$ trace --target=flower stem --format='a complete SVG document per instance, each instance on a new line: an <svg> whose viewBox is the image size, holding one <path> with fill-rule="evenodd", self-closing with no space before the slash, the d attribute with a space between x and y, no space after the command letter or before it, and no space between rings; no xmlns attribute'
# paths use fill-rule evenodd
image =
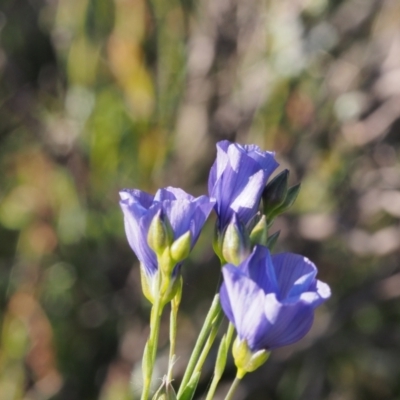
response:
<svg viewBox="0 0 400 400"><path fill-rule="evenodd" d="M228 393L227 394L224 400L232 400L234 392L235 392L240 382L240 379L237 377L236 377L231 386Z"/></svg>
<svg viewBox="0 0 400 400"><path fill-rule="evenodd" d="M192 376L197 363L201 355L203 347L207 339L216 319L222 311L219 300L219 294L215 294L214 298L209 311L204 322L192 353L190 358L177 395L178 400L183 393L185 388L189 382Z"/></svg>
<svg viewBox="0 0 400 400"><path fill-rule="evenodd" d="M206 342L199 357L194 370L194 373L199 372L201 372L203 366L205 361L214 341L219 329L221 322L222 322L223 314L221 311L216 317L214 321L215 321L210 332Z"/></svg>
<svg viewBox="0 0 400 400"><path fill-rule="evenodd" d="M156 355L160 325L161 316L163 309L162 299L159 295L152 307L151 313L150 324L150 333L149 338L146 344L145 350L143 356L142 364L143 376L143 389L141 397L141 400L148 400L151 384L152 377Z"/></svg>
<svg viewBox="0 0 400 400"><path fill-rule="evenodd" d="M180 296L175 296L171 302L170 325L170 333L169 331L170 339L170 346L169 357L168 370L167 379L170 383L172 380L172 372L173 366L175 359L176 337L177 329L177 318L180 302Z"/></svg>
<svg viewBox="0 0 400 400"><path fill-rule="evenodd" d="M215 391L224 371L226 363L228 351L230 347L233 336L234 331L234 327L232 323L230 323L227 332L222 339L220 343L213 377L210 387L207 394L206 400L212 400L214 397Z"/></svg>

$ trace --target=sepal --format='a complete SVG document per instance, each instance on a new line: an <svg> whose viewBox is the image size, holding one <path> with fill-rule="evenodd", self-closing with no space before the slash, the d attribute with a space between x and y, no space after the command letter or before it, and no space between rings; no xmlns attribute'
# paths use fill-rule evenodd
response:
<svg viewBox="0 0 400 400"><path fill-rule="evenodd" d="M170 276L172 275L166 276L161 273L161 282L159 276L158 278L159 270L154 276L148 276L145 271L144 267L141 265L140 269L142 289L145 297L154 305L158 296L162 296L161 303L163 306L172 300L176 296L181 296L183 282L182 281L182 277L180 274L175 277Z"/></svg>
<svg viewBox="0 0 400 400"><path fill-rule="evenodd" d="M232 349L234 360L238 371L237 376L240 380L247 372L253 372L266 362L269 357L270 352L264 349L252 352L248 346L246 340L241 340L237 337L234 342Z"/></svg>

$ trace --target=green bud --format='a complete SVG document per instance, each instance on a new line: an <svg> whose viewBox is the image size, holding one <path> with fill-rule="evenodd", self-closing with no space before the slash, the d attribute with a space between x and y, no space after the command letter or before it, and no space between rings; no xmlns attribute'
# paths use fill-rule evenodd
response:
<svg viewBox="0 0 400 400"><path fill-rule="evenodd" d="M149 247L155 252L157 256L161 256L166 248L170 245L173 239L173 233L169 223L168 218L164 217L164 221L161 216L161 209L154 217L150 225L148 233L147 240Z"/></svg>
<svg viewBox="0 0 400 400"><path fill-rule="evenodd" d="M171 257L177 262L175 263L177 263L187 258L190 252L191 248L191 244L192 238L191 233L192 232L188 231L186 233L182 235L172 243L170 250Z"/></svg>
<svg viewBox="0 0 400 400"><path fill-rule="evenodd" d="M271 212L277 208L282 205L285 200L287 194L288 188L288 181L289 171L286 169L280 173L272 180L267 184L262 194L264 213L268 216Z"/></svg>
<svg viewBox="0 0 400 400"><path fill-rule="evenodd" d="M232 349L235 364L238 370L237 376L240 380L246 373L255 371L257 369L266 362L270 354L271 353L264 349L253 353L249 348L246 340L240 341L238 337L237 337L234 342Z"/></svg>
<svg viewBox="0 0 400 400"><path fill-rule="evenodd" d="M294 203L300 191L301 185L302 184L297 184L297 185L290 187L288 190L286 198L283 204L275 210L273 211L272 216L273 217L274 217L288 210Z"/></svg>
<svg viewBox="0 0 400 400"><path fill-rule="evenodd" d="M168 380L166 376L164 376L162 384L154 395L152 399L153 400L175 400L177 399L175 391L169 380Z"/></svg>
<svg viewBox="0 0 400 400"><path fill-rule="evenodd" d="M226 339L226 333L221 340L217 356L215 365L214 374L215 375L220 379L225 369L227 359L228 349L228 345Z"/></svg>
<svg viewBox="0 0 400 400"><path fill-rule="evenodd" d="M257 244L266 245L268 237L268 227L266 217L267 216L263 215L256 225L255 225L250 234L250 241L252 246L254 246Z"/></svg>
<svg viewBox="0 0 400 400"><path fill-rule="evenodd" d="M152 369L152 349L149 345L149 343L147 340L144 350L142 361L142 374L144 378L145 379L150 376L150 373ZM150 384L150 382L142 382L145 384Z"/></svg>
<svg viewBox="0 0 400 400"><path fill-rule="evenodd" d="M237 219L236 214L234 216L224 232L222 242L222 253L224 260L234 265L238 265L249 255L251 251L251 247L250 238L243 224Z"/></svg>
<svg viewBox="0 0 400 400"><path fill-rule="evenodd" d="M280 231L278 231L276 232L270 236L268 238L265 246L268 247L269 250L272 251L279 237L280 233Z"/></svg>

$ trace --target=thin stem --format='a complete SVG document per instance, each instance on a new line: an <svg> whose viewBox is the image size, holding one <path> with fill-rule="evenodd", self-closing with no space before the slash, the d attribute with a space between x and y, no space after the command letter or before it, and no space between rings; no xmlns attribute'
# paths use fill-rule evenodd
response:
<svg viewBox="0 0 400 400"><path fill-rule="evenodd" d="M232 323L230 323L226 334L221 340L215 367L214 372L213 378L209 389L207 395L206 400L213 400L214 396L217 386L222 376L223 372L225 368L227 357L227 353L230 347L234 332L234 327ZM221 347L224 346L224 349Z"/></svg>
<svg viewBox="0 0 400 400"><path fill-rule="evenodd" d="M150 333L149 338L146 345L146 349L144 354L142 363L143 367L143 391L141 396L141 400L148 400L150 389L156 354L157 349L159 332L161 317L162 312L163 308L161 296L158 296L154 303L151 311L150 328Z"/></svg>
<svg viewBox="0 0 400 400"><path fill-rule="evenodd" d="M211 330L206 342L203 348L194 370L194 373L199 372L201 372L202 368L210 350L217 334L221 323L222 322L223 314L221 311L217 316Z"/></svg>
<svg viewBox="0 0 400 400"><path fill-rule="evenodd" d="M232 400L234 393L236 390L240 382L240 379L237 377L236 377L231 386L230 389L225 398L225 400Z"/></svg>
<svg viewBox="0 0 400 400"><path fill-rule="evenodd" d="M234 331L235 329L233 324L231 323L230 322L228 327L227 334L227 342L228 348L230 345L233 337Z"/></svg>
<svg viewBox="0 0 400 400"><path fill-rule="evenodd" d="M177 399L181 396L191 377L195 368L202 351L203 346L206 341L211 330L214 322L216 318L221 312L221 308L219 300L219 294L215 294L214 298L199 335L189 361L184 375L177 395Z"/></svg>
<svg viewBox="0 0 400 400"><path fill-rule="evenodd" d="M214 373L214 375L209 389L207 395L206 400L212 400L214 396L216 389L220 379L221 378Z"/></svg>
<svg viewBox="0 0 400 400"><path fill-rule="evenodd" d="M168 382L172 382L172 372L173 366L175 359L176 337L177 329L177 318L179 307L180 301L176 295L171 302L170 325L170 333L169 331L170 339L170 347L169 356L168 371L167 378Z"/></svg>

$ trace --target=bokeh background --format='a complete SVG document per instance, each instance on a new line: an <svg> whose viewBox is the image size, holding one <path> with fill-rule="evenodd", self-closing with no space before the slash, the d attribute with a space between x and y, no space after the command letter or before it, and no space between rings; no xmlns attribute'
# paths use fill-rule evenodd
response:
<svg viewBox="0 0 400 400"><path fill-rule="evenodd" d="M263 368L245 378L237 393L236 400L399 400L400 394L400 1L388 0L0 0L0 399L5 400L129 400L131 373L134 369L133 390L138 399L140 388L137 371L148 330L149 304L142 298L137 260L126 242L117 191L128 186L154 192L159 186L176 185L195 195L205 193L208 171L215 156L215 143L222 139L255 144L275 151L282 168L290 168L290 183L303 182L300 197L291 211L277 220L273 229L282 231L277 249L302 253L318 264L320 279L330 283L334 294L329 302L318 310L313 330L298 344L275 351ZM178 358L175 383L179 383L189 353L218 283L219 269L209 241L214 221L212 217L184 270L185 278L182 309L179 317ZM168 318L163 319L157 376L162 377L166 361ZM197 399L201 399L211 379L214 351L200 381ZM235 372L231 361L221 384L217 399L222 399Z"/></svg>

